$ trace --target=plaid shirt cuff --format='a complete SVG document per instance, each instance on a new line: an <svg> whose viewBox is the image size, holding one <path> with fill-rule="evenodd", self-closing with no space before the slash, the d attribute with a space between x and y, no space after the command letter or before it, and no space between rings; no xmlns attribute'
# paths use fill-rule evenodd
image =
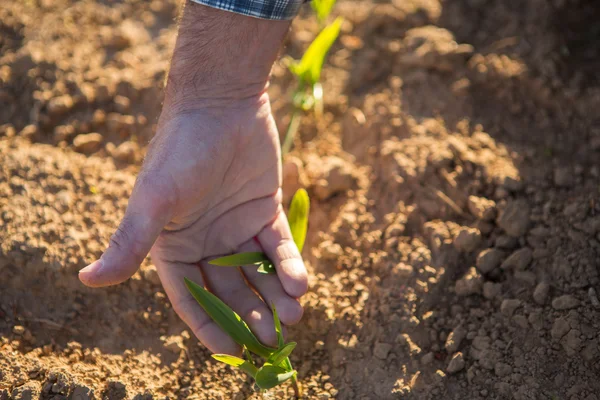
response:
<svg viewBox="0 0 600 400"><path fill-rule="evenodd" d="M288 20L295 17L300 7L306 0L191 0L197 3L227 11L263 19L276 20Z"/></svg>

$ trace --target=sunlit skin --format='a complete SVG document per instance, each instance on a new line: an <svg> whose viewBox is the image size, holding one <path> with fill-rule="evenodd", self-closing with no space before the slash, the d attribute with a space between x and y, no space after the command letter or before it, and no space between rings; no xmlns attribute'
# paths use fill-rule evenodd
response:
<svg viewBox="0 0 600 400"><path fill-rule="evenodd" d="M134 274L149 252L164 288L175 310L203 344L215 353L240 354L242 350L204 312L185 287L184 277L204 285L227 304L244 319L262 342L273 346L277 344L271 311L265 302L275 304L282 322L287 325L298 323L303 313L298 299L307 291L307 274L281 205L281 163L279 136L272 115L266 90L269 73L290 22L259 20L191 3L185 7L165 92L165 99L157 130L130 198L126 213L108 248L99 260L80 271L80 279L86 286L97 287L118 284ZM254 266L245 266L241 269L212 266L205 261L215 257L243 251L264 251L275 264L278 275L259 274Z"/></svg>

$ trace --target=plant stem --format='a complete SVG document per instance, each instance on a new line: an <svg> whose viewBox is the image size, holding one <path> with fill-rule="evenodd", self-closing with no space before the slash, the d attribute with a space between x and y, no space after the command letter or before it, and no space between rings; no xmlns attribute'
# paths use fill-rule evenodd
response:
<svg viewBox="0 0 600 400"><path fill-rule="evenodd" d="M301 110L295 109L292 115L284 140L282 147L282 156L286 154L291 150L295 136L296 136L301 120Z"/></svg>
<svg viewBox="0 0 600 400"><path fill-rule="evenodd" d="M296 398L301 398L302 394L302 390L300 385L298 381L297 380L297 374L294 374L291 379L291 381L295 394ZM291 370L289 371L293 370L293 367L289 358L290 357L286 358L284 362L286 367L286 369Z"/></svg>

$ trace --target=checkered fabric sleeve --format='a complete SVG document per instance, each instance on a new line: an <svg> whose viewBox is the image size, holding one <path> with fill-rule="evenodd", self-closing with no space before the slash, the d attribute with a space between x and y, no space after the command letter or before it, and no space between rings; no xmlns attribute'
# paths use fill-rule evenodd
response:
<svg viewBox="0 0 600 400"><path fill-rule="evenodd" d="M278 20L288 20L295 17L300 7L307 0L191 0L197 3L227 11L263 19Z"/></svg>

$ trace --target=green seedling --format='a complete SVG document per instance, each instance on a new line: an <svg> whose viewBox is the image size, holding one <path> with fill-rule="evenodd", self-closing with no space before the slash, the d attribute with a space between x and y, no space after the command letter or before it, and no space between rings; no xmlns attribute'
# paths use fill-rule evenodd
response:
<svg viewBox="0 0 600 400"><path fill-rule="evenodd" d="M259 342L248 326L239 315L217 297L199 285L185 278L185 284L192 295L210 317L224 331L237 343L241 346L245 346L251 352L265 358L267 358L276 350L265 346Z"/></svg>
<svg viewBox="0 0 600 400"><path fill-rule="evenodd" d="M329 16L336 1L337 0L312 0L311 5L317 16L318 21L322 24L326 21Z"/></svg>
<svg viewBox="0 0 600 400"><path fill-rule="evenodd" d="M289 356L296 346L296 342L284 343L280 321L274 305L272 307L274 318L274 324L278 339L278 349L270 348L261 344L251 331L246 323L235 312L219 299L204 288L186 278L185 282L188 289L201 306L213 320L219 326L237 343L243 347L246 359L224 354L213 354L213 358L228 365L242 370L253 377L259 390L267 390L279 385L291 379L298 395L299 389L296 379L297 372L293 369ZM255 365L250 352L267 359L260 368Z"/></svg>
<svg viewBox="0 0 600 400"><path fill-rule="evenodd" d="M304 245L307 232L310 207L310 200L308 194L305 189L299 189L294 195L291 202L288 215L288 219L293 239L299 251L302 252Z"/></svg>
<svg viewBox="0 0 600 400"><path fill-rule="evenodd" d="M323 65L326 57L331 47L338 37L340 32L343 20L340 16L334 22L324 28L309 46L300 61L290 61L289 68L298 81L296 89L292 96L292 101L294 109L288 129L282 147L282 154L287 154L290 150L295 136L300 125L301 112L310 110L314 108L318 116L322 115L323 111L323 90L320 81Z"/></svg>
<svg viewBox="0 0 600 400"><path fill-rule="evenodd" d="M273 264L263 252L247 252L245 253L239 253L219 258L209 261L209 264L218 266L231 267L238 267L244 265L256 265L258 273L268 274L272 274L276 273L275 268Z"/></svg>
<svg viewBox="0 0 600 400"><path fill-rule="evenodd" d="M310 200L307 192L303 189L299 189L294 195L289 210L288 217L293 239L300 252L302 251L306 237L310 204ZM229 267L237 267L245 265L253 265L257 266L257 272L265 274L275 274L276 270L274 265L268 257L263 252L246 252L244 253L239 253L211 260L209 264L218 266Z"/></svg>
<svg viewBox="0 0 600 400"><path fill-rule="evenodd" d="M192 295L214 322L237 343L244 349L245 359L225 354L214 354L213 358L228 365L242 370L254 378L257 387L261 390L268 390L285 382L291 380L297 395L300 396L300 388L296 378L297 374L292 365L289 357L296 346L296 342L285 343L281 323L275 305L271 305L273 314L274 326L278 343L277 348L271 348L263 345L256 337L243 319L221 300L203 287L185 278L185 284ZM294 195L291 203L288 216L293 239L300 252L303 249L306 237L310 204L308 193L304 189L300 189ZM244 265L258 265L258 272L269 273L276 273L273 264L263 252L247 252L219 258L211 261L212 265L228 267L238 267ZM261 367L257 367L253 361L251 352L266 360Z"/></svg>

